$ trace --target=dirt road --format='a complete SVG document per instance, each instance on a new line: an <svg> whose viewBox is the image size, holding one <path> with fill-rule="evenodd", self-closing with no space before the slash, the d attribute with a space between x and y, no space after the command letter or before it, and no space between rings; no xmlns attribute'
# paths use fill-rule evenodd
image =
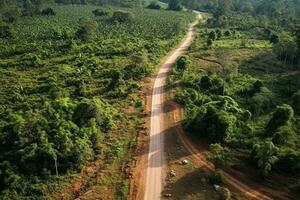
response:
<svg viewBox="0 0 300 200"><path fill-rule="evenodd" d="M198 20L192 24L188 30L187 35L177 49L172 52L167 58L165 62L162 64L155 80L152 96L151 121L150 130L150 142L148 156L147 176L146 177L145 191L144 200L156 200L161 199L161 194L163 187L163 168L165 164L164 145L164 137L163 133L164 129L163 124L163 112L164 92L164 87L166 84L166 78L169 71L176 60L187 49L191 43L193 39L195 31L195 26L198 22ZM197 13L199 20L202 17L200 13Z"/></svg>

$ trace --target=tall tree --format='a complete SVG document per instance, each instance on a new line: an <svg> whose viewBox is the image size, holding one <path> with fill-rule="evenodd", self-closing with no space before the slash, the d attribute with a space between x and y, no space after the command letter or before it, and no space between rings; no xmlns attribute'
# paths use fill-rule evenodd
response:
<svg viewBox="0 0 300 200"><path fill-rule="evenodd" d="M168 9L171 10L178 11L182 10L182 6L181 5L180 0L170 0L168 5Z"/></svg>

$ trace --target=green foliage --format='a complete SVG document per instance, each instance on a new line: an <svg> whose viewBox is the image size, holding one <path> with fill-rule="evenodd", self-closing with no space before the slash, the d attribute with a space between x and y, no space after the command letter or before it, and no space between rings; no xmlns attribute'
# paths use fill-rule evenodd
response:
<svg viewBox="0 0 300 200"><path fill-rule="evenodd" d="M279 159L277 163L276 162L276 167L277 167L282 170L289 173L293 172L294 173L299 173L300 171L300 152L289 149L286 151L284 151L279 154Z"/></svg>
<svg viewBox="0 0 300 200"><path fill-rule="evenodd" d="M219 172L214 172L209 176L209 180L211 184L215 185L219 185L223 183L224 182L222 174Z"/></svg>
<svg viewBox="0 0 300 200"><path fill-rule="evenodd" d="M161 5L157 2L159 1L151 1L151 2L147 7L148 9L152 9L159 10L161 9Z"/></svg>
<svg viewBox="0 0 300 200"><path fill-rule="evenodd" d="M209 39L213 41L217 39L217 35L215 31L214 30L210 32L208 36L208 40Z"/></svg>
<svg viewBox="0 0 300 200"><path fill-rule="evenodd" d="M206 76L202 76L199 81L198 86L200 89L201 90L210 94L222 95L223 93L224 88L223 81L220 77L213 75L214 76L210 76L204 75Z"/></svg>
<svg viewBox="0 0 300 200"><path fill-rule="evenodd" d="M219 144L211 144L209 148L210 151L208 155L208 159L216 166L214 167L226 166L232 159L232 155L229 149L225 147L223 147Z"/></svg>
<svg viewBox="0 0 300 200"><path fill-rule="evenodd" d="M56 14L54 10L51 8L46 8L42 10L41 13L42 15L49 16L54 16Z"/></svg>
<svg viewBox="0 0 300 200"><path fill-rule="evenodd" d="M268 133L272 135L274 131L283 126L288 125L288 124L291 120L294 114L293 108L290 106L286 104L284 104L282 105L277 107L272 116L268 124L267 125L266 129L268 132Z"/></svg>
<svg viewBox="0 0 300 200"><path fill-rule="evenodd" d="M184 55L185 56L181 56L177 59L176 64L176 69L180 71L184 71L187 67L190 62L189 57Z"/></svg>
<svg viewBox="0 0 300 200"><path fill-rule="evenodd" d="M290 124L286 125L279 127L273 135L272 142L276 145L283 145L288 143L290 137L294 135L294 131Z"/></svg>
<svg viewBox="0 0 300 200"><path fill-rule="evenodd" d="M5 25L4 26L0 26L0 38L7 39L9 39L13 36L11 30L9 26Z"/></svg>
<svg viewBox="0 0 300 200"><path fill-rule="evenodd" d="M133 140L133 124L123 112L125 107L129 101L126 97L135 92L140 87L139 82L141 78L148 75L159 61L179 40L183 36L182 32L194 18L192 14L181 12L158 11L147 9L141 9L121 8L135 16L130 23L112 23L110 16L95 17L92 10L101 9L116 11L120 8L111 8L92 6L63 6L51 5L56 14L50 17L35 14L31 16L20 17L8 26L14 37L7 38L0 38L0 83L4 86L0 88L0 161L0 199L24 199L29 198L40 199L57 189L54 161L57 157L59 178L64 177L68 178L85 164L105 155L108 159L99 162L112 163L117 159L121 162ZM119 188L126 193L127 184ZM174 32L175 28L181 31Z"/></svg>
<svg viewBox="0 0 300 200"><path fill-rule="evenodd" d="M96 22L91 19L87 18L88 19L81 19L80 22L80 26L76 33L75 32L75 37L83 41L87 41L93 37L95 31L97 26Z"/></svg>
<svg viewBox="0 0 300 200"><path fill-rule="evenodd" d="M244 132L244 131L248 132L247 126L244 122L249 119L244 119L245 115L243 110L239 108L238 104L230 97L225 96L223 97L218 97L213 101L206 103L200 107L195 115L187 113L189 117L186 122L186 128L194 134L198 136L207 138L210 143L223 143L227 139L234 136L237 133Z"/></svg>
<svg viewBox="0 0 300 200"><path fill-rule="evenodd" d="M120 10L119 11L115 11L113 14L112 19L113 21L121 23L128 22L132 21L133 19L133 15L132 13Z"/></svg>
<svg viewBox="0 0 300 200"><path fill-rule="evenodd" d="M277 157L279 149L273 143L269 141L266 141L262 144L255 144L253 147L251 155L253 160L254 159L257 163L257 166L261 169L262 175L266 176L271 170L273 165L278 161L278 157Z"/></svg>
<svg viewBox="0 0 300 200"><path fill-rule="evenodd" d="M299 91L293 94L292 99L292 103L295 113L299 114L300 116L300 89Z"/></svg>
<svg viewBox="0 0 300 200"><path fill-rule="evenodd" d="M100 17L104 16L108 16L109 14L109 12L105 10L96 9L91 12L95 15L93 16L99 17L100 15Z"/></svg>
<svg viewBox="0 0 300 200"><path fill-rule="evenodd" d="M279 38L278 35L274 34L273 33L270 37L270 42L274 44L277 44L279 42Z"/></svg>
<svg viewBox="0 0 300 200"><path fill-rule="evenodd" d="M168 10L179 11L181 11L183 8L179 0L169 0L168 6Z"/></svg>

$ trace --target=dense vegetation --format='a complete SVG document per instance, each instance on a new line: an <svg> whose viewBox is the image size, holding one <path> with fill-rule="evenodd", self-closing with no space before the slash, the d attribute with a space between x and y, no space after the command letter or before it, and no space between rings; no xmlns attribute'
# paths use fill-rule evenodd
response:
<svg viewBox="0 0 300 200"><path fill-rule="evenodd" d="M2 19L0 29L0 100L0 199L21 199L27 197L31 199L40 199L60 186L56 181L61 180L90 161L101 158L103 163L107 165L125 154L125 148L129 148L134 141L135 132L129 129L137 120L130 120L124 112L126 106L140 101L135 94L140 87L141 79L151 73L160 58L176 44L183 35L188 24L193 18L192 14L182 12L160 11L138 8L123 8L87 5L58 5L50 4L44 5L42 1L32 1L19 5L20 1L0 1ZM117 175L110 179L115 188L125 188L126 184L120 183L123 179ZM55 1L59 3L85 3L97 1ZM120 190L115 193L120 196ZM57 172L59 177L54 176Z"/></svg>
<svg viewBox="0 0 300 200"><path fill-rule="evenodd" d="M300 76L299 15L299 1L237 1L222 0L218 1L196 1L196 7L214 13L207 19L205 24L200 25L198 35L187 56L179 58L175 67L169 79L170 86L178 81L181 86L174 97L177 102L184 106L185 114L184 126L187 131L194 137L204 139L210 144L211 153L209 157L218 167L231 167L248 174L253 172L249 166L256 166L258 174L266 179L266 183L279 188L285 186L290 189L291 194L295 197L300 193L300 185L295 183L300 173L300 119L299 106ZM186 6L193 1L185 1ZM282 7L280 3L286 3Z"/></svg>

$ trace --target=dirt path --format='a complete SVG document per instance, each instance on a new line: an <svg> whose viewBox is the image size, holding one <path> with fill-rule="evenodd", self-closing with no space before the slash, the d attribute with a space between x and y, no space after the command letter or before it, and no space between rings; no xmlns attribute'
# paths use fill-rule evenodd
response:
<svg viewBox="0 0 300 200"><path fill-rule="evenodd" d="M146 180L145 189L144 200L156 200L161 199L161 195L163 187L164 179L163 173L163 169L165 165L164 144L164 138L163 131L164 133L163 120L164 120L163 113L163 109L164 95L165 91L164 88L166 84L166 78L172 66L176 61L177 58L184 53L184 52L190 45L194 37L195 29L195 25L199 22L197 21L192 24L188 30L187 35L177 49L172 52L167 58L165 62L162 64L155 80L152 95L151 120L150 125L150 140L148 156L148 160ZM200 13L198 13L198 19L202 17Z"/></svg>
<svg viewBox="0 0 300 200"><path fill-rule="evenodd" d="M177 136L183 145L188 151L192 156L194 160L198 165L198 167L204 168L209 172L215 169L212 163L206 160L207 150L201 148L196 145L187 137L182 128L181 124L182 116L180 107L174 103L173 114L173 126L175 130ZM255 186L257 187L250 186L246 183L240 181L235 177L228 173L223 171L222 172L226 182L242 194L248 199L255 200L270 200L274 199L279 200L286 200L291 199L279 191L272 191L271 189L260 186Z"/></svg>

